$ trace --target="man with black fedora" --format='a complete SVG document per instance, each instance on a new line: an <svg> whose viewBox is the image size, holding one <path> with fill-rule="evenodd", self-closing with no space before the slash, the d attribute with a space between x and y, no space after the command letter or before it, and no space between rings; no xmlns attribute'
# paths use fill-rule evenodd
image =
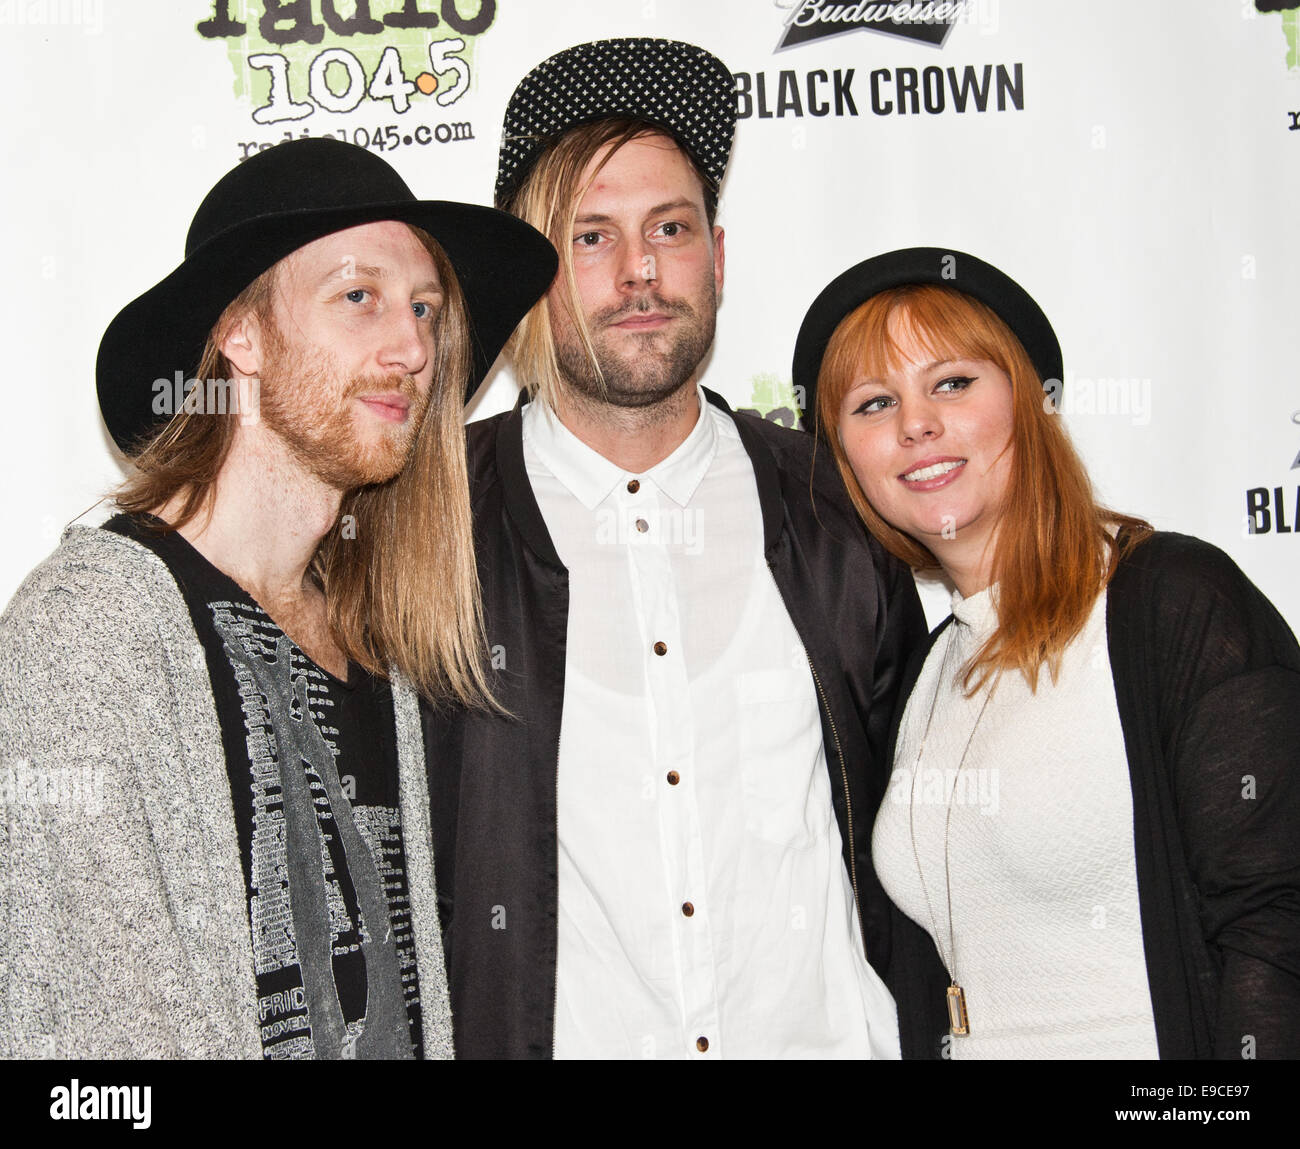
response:
<svg viewBox="0 0 1300 1149"><path fill-rule="evenodd" d="M118 313L102 339L96 368L100 407L108 432L133 466L103 527L70 526L56 551L27 578L0 619L0 740L5 819L0 845L0 1053L2 1057L446 1058L452 1045L417 700L490 707L471 534L461 411L517 322L554 277L555 252L532 228L492 208L417 199L387 162L356 146L322 139L292 141L252 157L218 181L193 218L181 266Z"/></svg>
<svg viewBox="0 0 1300 1149"><path fill-rule="evenodd" d="M888 958L887 906L870 867L870 822L888 779L883 743L900 668L925 627L909 572L866 536L811 437L739 414L698 384L699 365L712 345L725 239L714 218L735 127L734 80L719 59L693 44L632 38L583 44L551 56L521 82L506 108L496 203L537 227L560 249L561 274L512 342L514 373L525 389L514 411L471 425L469 449L479 567L497 698L510 715L445 711L428 719L431 798L458 1056L542 1058L898 1057L894 1004L876 971Z"/></svg>

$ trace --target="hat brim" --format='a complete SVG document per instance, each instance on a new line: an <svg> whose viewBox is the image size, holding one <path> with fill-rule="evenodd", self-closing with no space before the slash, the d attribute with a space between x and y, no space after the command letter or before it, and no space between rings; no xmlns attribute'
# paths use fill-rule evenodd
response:
<svg viewBox="0 0 1300 1149"><path fill-rule="evenodd" d="M1053 328L1039 305L1019 284L997 268L969 254L948 249L919 247L901 249L867 259L844 272L825 287L810 307L804 319L796 341L792 367L793 385L803 388L804 404L802 419L805 430L818 428L816 398L817 380L829 341L841 322L858 307L883 291L911 284L932 284L956 289L984 303L1002 319L1021 342L1042 381L1063 379L1062 353Z"/></svg>
<svg viewBox="0 0 1300 1149"><path fill-rule="evenodd" d="M436 239L448 256L464 293L471 331L472 367L464 401L470 400L520 320L553 282L558 263L554 247L532 227L491 208L447 201L402 201L269 214L248 219L207 241L161 282L126 306L111 322L101 342L96 365L97 392L105 425L119 448L128 453L136 449L170 417L151 415L155 379L172 380L178 371L190 379L197 370L208 335L225 308L260 274L299 248L329 234L366 223L393 220L418 226Z"/></svg>

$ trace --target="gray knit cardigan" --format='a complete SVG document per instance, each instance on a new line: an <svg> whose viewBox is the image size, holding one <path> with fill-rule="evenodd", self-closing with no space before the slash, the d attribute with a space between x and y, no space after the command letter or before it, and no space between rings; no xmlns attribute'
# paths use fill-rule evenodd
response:
<svg viewBox="0 0 1300 1149"><path fill-rule="evenodd" d="M0 1057L260 1058L261 1044L247 899L223 746L204 653L181 593L162 559L133 541L101 529L73 526L56 551L25 579L0 621ZM425 1057L446 1058L452 1055L451 1018L436 903L429 810L417 700L408 683L393 678L401 810L422 1008Z"/></svg>

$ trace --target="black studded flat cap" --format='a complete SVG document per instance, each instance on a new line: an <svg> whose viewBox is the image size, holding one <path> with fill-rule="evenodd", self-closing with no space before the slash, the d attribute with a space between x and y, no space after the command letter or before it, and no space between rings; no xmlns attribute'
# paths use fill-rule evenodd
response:
<svg viewBox="0 0 1300 1149"><path fill-rule="evenodd" d="M687 43L651 38L626 38L590 42L571 47L543 61L522 80L511 97L505 115L495 194L498 206L508 204L545 147L573 127L610 117L632 117L652 123L672 136L716 186L722 183L734 135L736 118L733 76L720 60L704 49Z"/></svg>

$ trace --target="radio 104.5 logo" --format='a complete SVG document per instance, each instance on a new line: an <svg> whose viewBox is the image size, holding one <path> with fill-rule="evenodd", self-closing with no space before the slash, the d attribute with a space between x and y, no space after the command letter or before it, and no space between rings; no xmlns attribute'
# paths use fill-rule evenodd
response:
<svg viewBox="0 0 1300 1149"><path fill-rule="evenodd" d="M442 109L456 103L469 89L472 77L474 39L490 27L497 13L495 0L213 0L210 16L197 24L198 35L210 40L224 40L235 74L235 95L252 103L252 120L261 126L306 120L320 111L342 115L361 109L403 115L424 101ZM392 134L381 133L379 146L404 136L396 127Z"/></svg>

